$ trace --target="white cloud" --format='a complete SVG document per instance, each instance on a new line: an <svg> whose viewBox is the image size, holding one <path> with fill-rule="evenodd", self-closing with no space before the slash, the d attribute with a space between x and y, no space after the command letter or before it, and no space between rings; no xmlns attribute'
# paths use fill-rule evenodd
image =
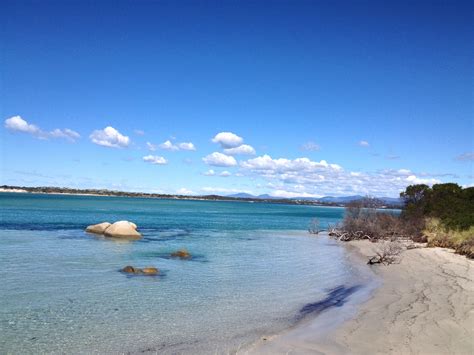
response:
<svg viewBox="0 0 474 355"><path fill-rule="evenodd" d="M159 145L160 149L171 151L175 151L179 150L179 147L175 145L169 140L168 140L163 143Z"/></svg>
<svg viewBox="0 0 474 355"><path fill-rule="evenodd" d="M55 129L49 132L43 131L38 126L29 123L20 116L13 116L13 117L6 119L4 123L6 129L13 131L25 133L30 134L40 139L57 138L62 138L66 139L71 142L75 142L76 140L80 138L80 134L68 128L62 129Z"/></svg>
<svg viewBox="0 0 474 355"><path fill-rule="evenodd" d="M228 177L232 175L229 171L222 171L219 175L219 176L224 177Z"/></svg>
<svg viewBox="0 0 474 355"><path fill-rule="evenodd" d="M319 145L314 142L310 141L302 145L301 149L303 150L310 151L319 151L320 149L320 145Z"/></svg>
<svg viewBox="0 0 474 355"><path fill-rule="evenodd" d="M200 190L206 193L214 194L219 193L240 193L240 192L252 194L254 193L252 191L232 188L212 187L204 187L200 189Z"/></svg>
<svg viewBox="0 0 474 355"><path fill-rule="evenodd" d="M146 142L147 149L150 151L155 151L157 150L157 146L156 145L151 143L152 142Z"/></svg>
<svg viewBox="0 0 474 355"><path fill-rule="evenodd" d="M209 169L209 170L203 173L203 175L208 176L213 176L215 175L215 171L213 169Z"/></svg>
<svg viewBox="0 0 474 355"><path fill-rule="evenodd" d="M179 143L178 146L180 150L193 151L197 150L192 142L181 142L183 143Z"/></svg>
<svg viewBox="0 0 474 355"><path fill-rule="evenodd" d="M243 144L239 146L234 148L228 148L223 150L225 154L230 155L255 155L256 153L255 149L251 146L246 144Z"/></svg>
<svg viewBox="0 0 474 355"><path fill-rule="evenodd" d="M191 142L183 142L176 145L174 144L169 140L167 140L167 141L159 145L160 148L164 150L173 151L185 150L186 151L195 151L196 149L193 143Z"/></svg>
<svg viewBox="0 0 474 355"><path fill-rule="evenodd" d="M41 131L38 127L32 124L30 124L25 120L20 117L22 116L14 116L5 120L5 128L9 129L9 130L22 132L26 133L35 134L42 132Z"/></svg>
<svg viewBox="0 0 474 355"><path fill-rule="evenodd" d="M243 143L243 138L238 136L235 134L231 132L219 132L212 140L212 142L220 144L222 148L233 148L237 147Z"/></svg>
<svg viewBox="0 0 474 355"><path fill-rule="evenodd" d="M424 184L431 185L436 184L441 182L440 180L432 178L431 179L419 178L415 175L410 175L404 180L410 184L408 185L415 184Z"/></svg>
<svg viewBox="0 0 474 355"><path fill-rule="evenodd" d="M292 160L283 158L277 159L273 159L268 155L264 155L259 157L247 160L241 163L242 167L250 170L265 171L272 173L281 173L299 171L315 172L327 170L338 171L343 170L338 164L328 164L324 159L319 162L312 161L307 158L299 158Z"/></svg>
<svg viewBox="0 0 474 355"><path fill-rule="evenodd" d="M288 198L294 198L301 197L310 198L314 198L323 197L320 195L307 193L305 192L295 192L283 190L276 190L272 191L271 196L275 197Z"/></svg>
<svg viewBox="0 0 474 355"><path fill-rule="evenodd" d="M193 191L183 187L184 188L181 188L177 190L177 194L184 195L189 195L193 194Z"/></svg>
<svg viewBox="0 0 474 355"><path fill-rule="evenodd" d="M352 195L357 194L364 195L368 194L378 196L396 196L409 185L423 183L430 185L441 182L432 175L427 178L423 178L407 169L391 170L384 170L371 173L346 171L337 164L328 163L324 160L317 162L306 158L288 159L284 158L274 159L266 155L240 162L242 173L254 179L265 179L268 183L267 187L272 190L271 194L280 197L308 197L328 195Z"/></svg>
<svg viewBox="0 0 474 355"><path fill-rule="evenodd" d="M102 146L114 148L121 148L126 147L130 144L130 140L128 136L124 136L117 130L110 126L108 126L102 130L95 130L91 133L89 137L93 143Z"/></svg>
<svg viewBox="0 0 474 355"><path fill-rule="evenodd" d="M358 145L362 147L368 147L370 146L369 142L365 141L366 140L362 140L360 141L359 141Z"/></svg>
<svg viewBox="0 0 474 355"><path fill-rule="evenodd" d="M143 157L143 161L148 162L152 164L159 165L163 165L167 164L167 161L164 157L152 155L148 155Z"/></svg>
<svg viewBox="0 0 474 355"><path fill-rule="evenodd" d="M144 131L139 129L136 129L135 128L134 133L139 136L143 136L145 133Z"/></svg>
<svg viewBox="0 0 474 355"><path fill-rule="evenodd" d="M55 129L49 133L50 136L54 138L64 138L72 142L74 142L78 139L80 138L80 134L70 129L66 128L67 129Z"/></svg>
<svg viewBox="0 0 474 355"><path fill-rule="evenodd" d="M215 152L203 158L204 163L208 165L222 167L229 167L237 165L237 162L234 157L223 154L218 152Z"/></svg>

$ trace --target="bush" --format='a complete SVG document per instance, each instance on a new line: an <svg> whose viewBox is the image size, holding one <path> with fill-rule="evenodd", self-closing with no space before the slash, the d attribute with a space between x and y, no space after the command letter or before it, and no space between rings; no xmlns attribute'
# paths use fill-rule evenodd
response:
<svg viewBox="0 0 474 355"><path fill-rule="evenodd" d="M432 218L427 220L426 227L424 232L428 240L427 246L432 247L452 248L458 253L466 256L470 258L474 258L474 226L472 226L466 230L452 230L447 228L439 219Z"/></svg>
<svg viewBox="0 0 474 355"><path fill-rule="evenodd" d="M402 216L409 219L412 218L429 217L439 219L447 229L458 230L466 230L474 225L474 187L466 188L461 188L458 184L450 183L444 184L435 184L431 189L429 186L421 184L407 187L406 191L399 195L404 199L405 204Z"/></svg>

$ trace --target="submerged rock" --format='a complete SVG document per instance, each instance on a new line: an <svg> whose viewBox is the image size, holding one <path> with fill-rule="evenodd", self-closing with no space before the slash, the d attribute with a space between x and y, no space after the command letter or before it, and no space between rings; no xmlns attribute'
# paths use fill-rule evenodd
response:
<svg viewBox="0 0 474 355"><path fill-rule="evenodd" d="M128 266L124 267L121 271L127 273L135 273L137 272L137 268L136 270L133 266Z"/></svg>
<svg viewBox="0 0 474 355"><path fill-rule="evenodd" d="M91 225L86 228L86 232L98 234L104 234L105 230L112 225L108 222L102 222L104 223L94 224L96 225Z"/></svg>
<svg viewBox="0 0 474 355"><path fill-rule="evenodd" d="M137 226L133 223L128 221L118 221L109 226L104 232L104 235L108 237L122 238L141 239L141 234L136 230Z"/></svg>
<svg viewBox="0 0 474 355"><path fill-rule="evenodd" d="M171 257L176 257L182 259L187 259L191 258L191 254L185 249L181 249L175 252L171 253Z"/></svg>
<svg viewBox="0 0 474 355"><path fill-rule="evenodd" d="M142 269L133 267L134 266L127 265L129 266L124 267L121 271L125 273L135 274L142 275L158 275L160 270L154 267L146 267Z"/></svg>
<svg viewBox="0 0 474 355"><path fill-rule="evenodd" d="M155 275L159 274L159 270L157 268L153 267L147 267L142 269L143 274L150 275Z"/></svg>

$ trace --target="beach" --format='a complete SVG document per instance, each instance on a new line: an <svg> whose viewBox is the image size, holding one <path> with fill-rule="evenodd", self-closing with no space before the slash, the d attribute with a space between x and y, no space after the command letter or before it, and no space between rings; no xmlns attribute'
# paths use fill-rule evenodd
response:
<svg viewBox="0 0 474 355"><path fill-rule="evenodd" d="M442 248L419 248L405 251L399 264L371 266L375 276L380 278L382 282L368 301L359 306L352 318L338 324L337 318L341 319L340 311L332 309L309 321L304 322L281 334L267 337L245 352L249 354L423 354L472 354L474 350L474 284L473 261ZM376 244L365 241L355 241L347 243L347 249L363 262L373 255Z"/></svg>

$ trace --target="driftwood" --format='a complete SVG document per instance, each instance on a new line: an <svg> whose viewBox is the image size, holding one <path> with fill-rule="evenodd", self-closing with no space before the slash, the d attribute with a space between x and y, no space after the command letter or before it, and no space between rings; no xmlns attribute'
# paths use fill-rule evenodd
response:
<svg viewBox="0 0 474 355"><path fill-rule="evenodd" d="M314 234L316 235L325 230L321 229L320 228L320 223L318 219L317 218L313 218L310 222L309 226L308 227L308 231L310 234Z"/></svg>
<svg viewBox="0 0 474 355"><path fill-rule="evenodd" d="M399 261L400 255L404 249L400 243L396 242L384 242L378 249L375 256L371 256L367 264L371 265L376 264L383 264L388 265Z"/></svg>

